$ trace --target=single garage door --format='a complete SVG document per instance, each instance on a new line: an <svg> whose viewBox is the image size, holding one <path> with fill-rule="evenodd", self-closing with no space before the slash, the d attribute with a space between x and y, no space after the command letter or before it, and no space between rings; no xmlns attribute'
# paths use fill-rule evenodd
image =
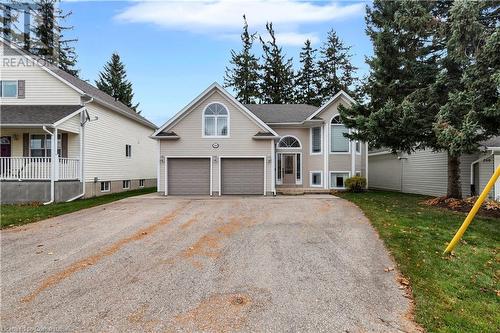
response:
<svg viewBox="0 0 500 333"><path fill-rule="evenodd" d="M210 159L206 158L168 158L168 169L167 180L168 186L167 191L168 195L210 195Z"/></svg>
<svg viewBox="0 0 500 333"><path fill-rule="evenodd" d="M264 158L222 158L221 165L221 180L222 194L255 194L262 195L264 192Z"/></svg>

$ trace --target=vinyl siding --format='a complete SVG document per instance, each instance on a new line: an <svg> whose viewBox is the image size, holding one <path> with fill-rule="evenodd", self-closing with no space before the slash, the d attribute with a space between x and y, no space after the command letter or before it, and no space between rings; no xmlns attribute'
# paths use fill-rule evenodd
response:
<svg viewBox="0 0 500 333"><path fill-rule="evenodd" d="M18 56L11 56L3 60L8 61L9 66L5 66L2 61L0 65L0 80L25 80L25 98L0 98L0 104L10 104L14 105L25 104L38 104L77 105L81 103L80 94L70 87L40 67L40 65L35 63L29 62L24 57ZM2 44L0 49L4 48Z"/></svg>
<svg viewBox="0 0 500 333"><path fill-rule="evenodd" d="M268 160L267 157L271 158L272 151L271 140L254 140L252 137L262 129L229 99L215 91L201 100L191 108L184 117L178 120L170 129L180 136L180 140L160 140L160 155L165 156L210 156L217 157L213 163L212 178L212 191L219 192L219 156L266 156L266 186L268 192L272 192L271 171L271 164ZM202 137L202 116L204 108L209 104L215 102L219 102L223 104L228 108L229 114L229 131L230 137L226 138L218 138ZM160 163L160 191L164 191L164 176L165 174L164 163ZM219 144L219 148L212 148L213 143Z"/></svg>
<svg viewBox="0 0 500 333"><path fill-rule="evenodd" d="M391 154L371 156L369 158L369 184L370 188L376 188L401 191L411 193L436 196L444 196L447 192L448 173L447 168L447 156L446 152L433 152L430 150L420 150L409 155L405 154L402 155L403 159L399 160L396 156ZM479 157L476 153L471 155L464 155L461 159L461 183L462 193L465 197L470 195L470 164ZM401 171L403 176L401 186Z"/></svg>
<svg viewBox="0 0 500 333"><path fill-rule="evenodd" d="M494 171L494 157L492 156L481 162L479 162L479 189L478 194L480 194L486 186L492 175ZM494 198L494 192L493 190L489 192L488 197L492 199Z"/></svg>
<svg viewBox="0 0 500 333"><path fill-rule="evenodd" d="M108 181L135 179L156 179L156 155L157 148L155 140L149 138L153 130L126 117L122 116L95 103L91 103L86 106L91 119L98 117L98 119L85 124L84 162L85 178L87 182L93 181L96 176L99 180ZM125 157L125 144L130 144L132 148L132 158Z"/></svg>
<svg viewBox="0 0 500 333"><path fill-rule="evenodd" d="M80 114L77 114L64 122L58 126L58 129L74 133L79 133L80 129Z"/></svg>
<svg viewBox="0 0 500 333"><path fill-rule="evenodd" d="M401 163L397 156L392 154L385 154L383 155L369 156L369 168L368 175L370 188L381 189L385 189L397 191L401 191Z"/></svg>

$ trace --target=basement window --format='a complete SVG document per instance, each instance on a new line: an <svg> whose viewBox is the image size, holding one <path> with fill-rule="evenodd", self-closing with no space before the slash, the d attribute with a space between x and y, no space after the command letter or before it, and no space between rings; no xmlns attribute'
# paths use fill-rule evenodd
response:
<svg viewBox="0 0 500 333"><path fill-rule="evenodd" d="M145 180L144 179L140 179L139 182L139 187L144 187Z"/></svg>
<svg viewBox="0 0 500 333"><path fill-rule="evenodd" d="M350 176L349 172L331 172L330 175L330 188L337 189L344 189L345 187L345 180Z"/></svg>
<svg viewBox="0 0 500 333"><path fill-rule="evenodd" d="M130 189L130 180L123 180L122 188L125 189Z"/></svg>
<svg viewBox="0 0 500 333"><path fill-rule="evenodd" d="M100 188L101 192L109 192L110 190L110 181L104 181L100 183Z"/></svg>
<svg viewBox="0 0 500 333"><path fill-rule="evenodd" d="M311 174L311 187L321 187L322 185L322 172L320 171L312 171Z"/></svg>

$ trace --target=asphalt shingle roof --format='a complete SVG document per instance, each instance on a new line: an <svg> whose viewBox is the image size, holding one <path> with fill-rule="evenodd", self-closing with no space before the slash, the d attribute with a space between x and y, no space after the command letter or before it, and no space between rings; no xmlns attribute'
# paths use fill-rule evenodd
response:
<svg viewBox="0 0 500 333"><path fill-rule="evenodd" d="M318 109L318 107L305 104L245 104L245 107L251 111L256 116L266 123L293 123L297 122L299 123L304 121L313 113Z"/></svg>
<svg viewBox="0 0 500 333"><path fill-rule="evenodd" d="M486 147L500 147L500 136L496 136L491 138L490 139L483 142L480 143Z"/></svg>
<svg viewBox="0 0 500 333"><path fill-rule="evenodd" d="M0 124L5 125L25 124L28 125L41 125L39 124L47 125L52 124L78 110L83 107L80 105L0 105Z"/></svg>

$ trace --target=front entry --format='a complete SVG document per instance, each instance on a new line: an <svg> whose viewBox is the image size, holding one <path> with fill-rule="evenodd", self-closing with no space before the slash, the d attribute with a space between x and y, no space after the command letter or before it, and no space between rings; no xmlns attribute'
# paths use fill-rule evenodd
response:
<svg viewBox="0 0 500 333"><path fill-rule="evenodd" d="M296 171L295 173L296 167L295 162L296 158L296 154L283 154L282 156L283 160L282 165L283 163L283 184L286 185L295 185L296 183Z"/></svg>
<svg viewBox="0 0 500 333"><path fill-rule="evenodd" d="M0 157L11 157L11 137L9 136L4 136L0 137Z"/></svg>

